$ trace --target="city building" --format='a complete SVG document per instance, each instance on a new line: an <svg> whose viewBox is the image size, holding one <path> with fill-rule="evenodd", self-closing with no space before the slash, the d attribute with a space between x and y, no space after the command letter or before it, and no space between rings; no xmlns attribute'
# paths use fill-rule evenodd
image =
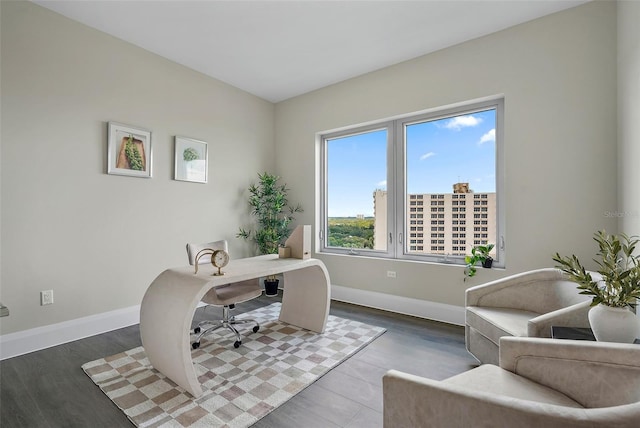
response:
<svg viewBox="0 0 640 428"><path fill-rule="evenodd" d="M406 213L409 227L406 250L411 253L421 253L460 256L469 254L474 246L490 243L496 243L496 217L497 209L495 192L477 193L470 189L468 183L454 183L452 193L444 193L408 194ZM377 190L373 193L375 222L374 249L386 249L387 221L387 191Z"/></svg>

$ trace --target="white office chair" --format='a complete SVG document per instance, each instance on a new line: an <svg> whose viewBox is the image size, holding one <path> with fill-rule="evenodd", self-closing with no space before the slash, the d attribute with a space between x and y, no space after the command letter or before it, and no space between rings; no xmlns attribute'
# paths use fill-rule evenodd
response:
<svg viewBox="0 0 640 428"><path fill-rule="evenodd" d="M225 286L212 288L201 300L208 305L223 307L222 319L213 321L207 320L200 322L193 332L198 335L196 339L192 344L193 349L199 348L201 338L206 335L220 328L225 328L233 332L237 338L233 346L237 348L241 345L242 339L240 334L234 325L252 323L256 325L253 328L253 332L257 332L261 326L253 319L244 319L238 320L234 317L230 315L230 310L235 308L235 304L244 302L260 296L263 293L258 278L254 279L230 284ZM196 261L196 257L201 250L208 249L228 251L228 245L226 240L212 242L203 244L187 244L186 248L190 265L195 265ZM201 257L197 262L200 264L209 263L211 258L205 257ZM204 329L202 328L207 325L210 326Z"/></svg>

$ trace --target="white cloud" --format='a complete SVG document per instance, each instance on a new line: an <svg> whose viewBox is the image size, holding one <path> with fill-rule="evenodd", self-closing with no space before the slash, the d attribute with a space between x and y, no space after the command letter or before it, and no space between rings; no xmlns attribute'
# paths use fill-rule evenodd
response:
<svg viewBox="0 0 640 428"><path fill-rule="evenodd" d="M429 152L420 156L420 160L424 160L428 158L437 155L433 152Z"/></svg>
<svg viewBox="0 0 640 428"><path fill-rule="evenodd" d="M384 180L379 182L375 185L378 187L386 187L387 185L387 180Z"/></svg>
<svg viewBox="0 0 640 428"><path fill-rule="evenodd" d="M471 115L465 116L458 116L451 119L446 122L444 126L449 129L458 130L464 127L470 127L479 125L482 121L482 119Z"/></svg>
<svg viewBox="0 0 640 428"><path fill-rule="evenodd" d="M489 142L495 142L495 129L493 129L489 131L482 136L479 142L479 144L483 144Z"/></svg>

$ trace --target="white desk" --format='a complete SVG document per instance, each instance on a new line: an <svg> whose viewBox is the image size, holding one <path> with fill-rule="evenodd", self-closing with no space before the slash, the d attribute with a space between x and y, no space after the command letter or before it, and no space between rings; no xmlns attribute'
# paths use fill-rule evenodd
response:
<svg viewBox="0 0 640 428"><path fill-rule="evenodd" d="M322 261L315 259L279 259L276 254L233 260L223 269L225 276L211 276L215 269L209 264L200 265L195 275L193 266L187 266L164 271L151 283L143 298L140 313L140 332L143 346L150 363L158 370L195 397L202 395L202 388L196 376L191 357L190 334L191 324L196 307L206 293L212 288L230 283L282 273L286 290L283 295L281 312L279 317L281 321L321 333L325 328L330 306L330 282L328 273Z"/></svg>

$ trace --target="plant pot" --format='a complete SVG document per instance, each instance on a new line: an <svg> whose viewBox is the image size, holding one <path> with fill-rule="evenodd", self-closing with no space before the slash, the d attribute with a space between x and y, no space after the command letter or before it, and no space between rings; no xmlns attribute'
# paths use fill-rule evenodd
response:
<svg viewBox="0 0 640 428"><path fill-rule="evenodd" d="M265 295L269 297L273 297L278 295L278 291L279 279L265 279L264 282L265 291Z"/></svg>
<svg viewBox="0 0 640 428"><path fill-rule="evenodd" d="M493 259L494 258L488 257L482 263L483 268L490 268L492 267Z"/></svg>
<svg viewBox="0 0 640 428"><path fill-rule="evenodd" d="M638 331L638 325L636 317L628 308L618 308L600 304L593 307L589 310L588 316L591 328L597 341L625 343L632 343L636 338Z"/></svg>

